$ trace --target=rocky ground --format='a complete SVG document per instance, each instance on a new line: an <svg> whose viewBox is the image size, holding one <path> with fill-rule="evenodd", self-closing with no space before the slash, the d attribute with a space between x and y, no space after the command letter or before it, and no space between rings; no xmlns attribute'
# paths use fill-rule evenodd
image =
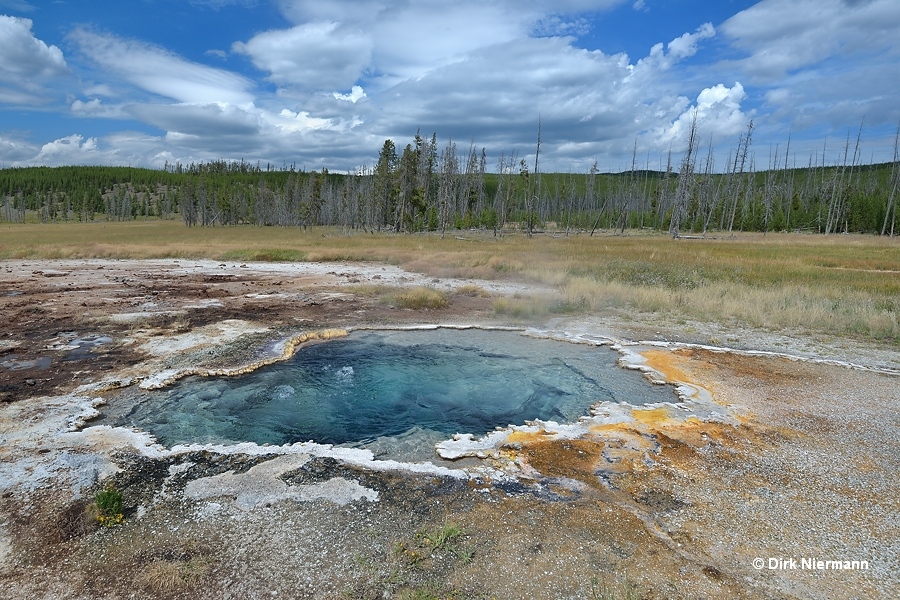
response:
<svg viewBox="0 0 900 600"><path fill-rule="evenodd" d="M619 343L631 364L681 387L684 402L587 421L575 437L549 427L518 428L480 454L435 466L386 463L363 453L306 444L283 448L243 446L165 449L141 433L90 426L97 403L122 386L150 386L187 372L236 371L285 356L305 340L363 326L507 325L492 312L493 297L530 292L525 283L431 279L388 266L341 264L247 264L204 261L12 261L0 264L0 598L894 598L900 590L900 532L897 527L900 449L897 439L900 361L896 349L781 332L766 332L611 313L541 323L535 333ZM450 305L436 310L396 308L384 290L424 285L448 292ZM109 483L123 494L123 524L100 528L89 502ZM805 568L804 561L867 561L868 569ZM709 405L699 418L682 410L693 401Z"/></svg>

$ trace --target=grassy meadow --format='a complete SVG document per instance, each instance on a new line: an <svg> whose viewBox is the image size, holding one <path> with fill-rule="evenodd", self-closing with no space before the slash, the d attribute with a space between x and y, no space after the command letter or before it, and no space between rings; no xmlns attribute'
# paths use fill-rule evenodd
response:
<svg viewBox="0 0 900 600"><path fill-rule="evenodd" d="M555 291L495 300L495 311L518 319L543 318L553 314L629 314L633 317L661 315L668 320L687 320L832 335L900 345L900 240L855 235L745 234L729 239L674 239L659 234L540 236L530 238L517 234L496 238L488 232L464 232L442 238L435 234L339 234L336 229L264 227L187 228L179 221L137 221L132 222L0 225L0 258L202 258L237 261L355 261L388 263L436 277L463 277L524 280L549 286ZM443 301L420 290L407 300L411 305L440 306Z"/></svg>

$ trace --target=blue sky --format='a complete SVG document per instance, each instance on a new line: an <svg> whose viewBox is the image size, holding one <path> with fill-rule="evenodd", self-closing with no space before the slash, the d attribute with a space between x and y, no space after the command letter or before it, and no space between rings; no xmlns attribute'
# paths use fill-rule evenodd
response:
<svg viewBox="0 0 900 600"><path fill-rule="evenodd" d="M257 161L344 172L373 162L386 137L403 147L417 133L487 150L492 168L501 154L532 158L540 118L543 140L541 162L545 170L584 172L596 161L602 172L628 169L636 146L638 164L660 169L671 150L675 162L684 149L691 115L696 112L704 156L710 146L720 171L752 118L755 125L752 150L759 170L791 140L790 165L841 161L848 136L854 140L862 123L862 162L891 160L900 113L900 3L895 0L491 0L188 0L76 1L0 0L0 167L72 164L148 166L222 159Z"/></svg>

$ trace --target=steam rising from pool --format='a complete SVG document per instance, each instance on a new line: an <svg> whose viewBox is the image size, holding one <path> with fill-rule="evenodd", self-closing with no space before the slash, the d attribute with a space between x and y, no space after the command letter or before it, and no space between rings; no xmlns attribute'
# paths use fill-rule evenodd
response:
<svg viewBox="0 0 900 600"><path fill-rule="evenodd" d="M588 414L590 405L603 401L641 404L673 400L672 390L649 385L639 373L617 367L617 353L609 348L527 337L513 331L443 330L354 332L349 337L303 347L293 358L239 377L187 378L162 391L129 390L105 406L98 424L136 427L151 432L162 444L251 442L278 445L311 440L319 443L371 448L378 458L417 460L433 458L433 444L456 433L485 434L497 428L537 419L571 423Z"/></svg>

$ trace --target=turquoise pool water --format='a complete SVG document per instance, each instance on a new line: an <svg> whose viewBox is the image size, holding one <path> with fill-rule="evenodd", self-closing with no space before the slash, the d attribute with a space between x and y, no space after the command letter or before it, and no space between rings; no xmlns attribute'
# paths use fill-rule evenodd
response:
<svg viewBox="0 0 900 600"><path fill-rule="evenodd" d="M165 389L153 391L130 390L110 400L95 423L135 427L151 432L162 444L250 442L279 445L303 441L372 448L376 456L400 458L404 454L428 454L434 443L455 433L485 434L497 428L537 419L571 422L588 413L590 406L600 401L623 402L637 405L674 399L670 388L650 385L637 373L616 366L617 353L609 348L527 337L516 332L441 329L418 331L361 331L342 338L303 347L292 359L237 377L188 377Z"/></svg>

